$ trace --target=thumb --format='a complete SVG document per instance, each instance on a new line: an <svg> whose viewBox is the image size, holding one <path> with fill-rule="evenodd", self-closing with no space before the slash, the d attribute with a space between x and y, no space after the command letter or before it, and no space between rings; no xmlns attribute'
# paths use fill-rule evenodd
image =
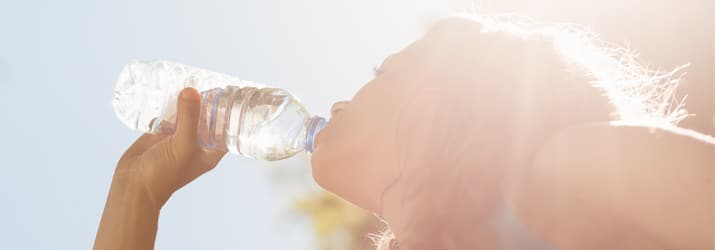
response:
<svg viewBox="0 0 715 250"><path fill-rule="evenodd" d="M174 141L179 154L190 154L199 149L198 141L197 139L199 119L200 119L201 97L196 89L190 87L183 89L179 96L177 104L177 127L174 136Z"/></svg>

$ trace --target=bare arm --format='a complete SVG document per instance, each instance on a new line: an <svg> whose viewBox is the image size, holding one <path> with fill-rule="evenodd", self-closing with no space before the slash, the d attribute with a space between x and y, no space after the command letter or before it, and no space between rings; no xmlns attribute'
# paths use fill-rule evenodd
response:
<svg viewBox="0 0 715 250"><path fill-rule="evenodd" d="M197 130L200 111L200 97L197 91L193 89L185 89L181 94L178 105L177 129L172 136L165 136L146 134L140 137L124 154L117 165L95 241L94 250L113 249L153 249L155 240L160 209L174 192L206 172L213 169L226 152L207 151L200 148L197 142Z"/></svg>
<svg viewBox="0 0 715 250"><path fill-rule="evenodd" d="M95 241L94 249L153 249L157 228L159 213L159 208L154 206L154 202L139 185L121 183L117 180L123 177L115 175L113 183L109 193Z"/></svg>
<svg viewBox="0 0 715 250"><path fill-rule="evenodd" d="M715 240L715 187L713 182L715 166L715 146L711 143L680 133L676 130L635 127L592 126L571 129L561 133L545 144L533 161L533 165L520 176L513 197L518 215L532 231L563 249L713 249Z"/></svg>

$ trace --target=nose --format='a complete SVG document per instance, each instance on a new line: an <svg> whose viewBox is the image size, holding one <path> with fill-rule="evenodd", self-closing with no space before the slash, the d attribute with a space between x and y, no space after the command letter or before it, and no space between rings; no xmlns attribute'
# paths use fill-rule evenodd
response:
<svg viewBox="0 0 715 250"><path fill-rule="evenodd" d="M349 101L341 101L334 103L331 108L331 116L334 116L343 110L349 103Z"/></svg>

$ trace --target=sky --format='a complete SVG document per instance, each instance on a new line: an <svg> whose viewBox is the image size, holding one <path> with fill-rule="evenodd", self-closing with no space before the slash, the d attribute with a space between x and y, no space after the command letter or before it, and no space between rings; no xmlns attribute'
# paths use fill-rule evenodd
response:
<svg viewBox="0 0 715 250"><path fill-rule="evenodd" d="M123 65L135 59L166 59L236 76L240 78L287 89L300 98L310 112L327 117L332 102L348 99L372 77L372 68L379 65L383 59L417 39L431 22L449 13L477 8L485 13L517 11L542 21L583 21L616 43L633 39L633 46L655 61L653 67L667 69L693 60L692 72L711 72L698 56L708 40L698 38L709 34L686 20L693 13L706 13L707 0L694 0L687 11L675 11L677 6L666 0L652 1L646 6L639 6L640 0L575 1L565 0L530 1L526 0L259 0L212 0L194 1L176 0L68 1L0 0L0 154L0 249L88 249L92 246L116 162L124 151L140 134L123 126L115 116L111 104L116 78ZM313 249L315 245L309 221L290 209L290 205L301 193L318 188L310 177L309 156L303 154L289 160L268 164L230 154L213 170L177 192L162 209L156 249ZM690 87L691 107L712 107L711 91ZM652 32L660 30L683 30L688 36L675 36L668 32ZM632 15L635 7L648 14ZM678 53L661 53L665 46Z"/></svg>
<svg viewBox="0 0 715 250"><path fill-rule="evenodd" d="M309 0L303 1L274 0L252 1L178 1L174 0L70 1L0 0L0 106L2 139L0 148L0 249L88 249L92 246L116 162L124 151L139 135L123 126L113 113L111 102L116 78L123 65L133 59L168 59L287 89L303 100L309 111L327 117L332 102L350 98L371 76L373 66L417 38L433 18L451 10L460 10L469 6L460 1L386 1L372 0L350 1ZM313 249L314 243L309 221L290 210L290 204L302 191L316 187L309 177L308 155L301 155L289 161L268 164L246 159L236 155L227 155L217 168L177 192L162 210L156 249ZM290 181L276 181L281 176L292 176Z"/></svg>

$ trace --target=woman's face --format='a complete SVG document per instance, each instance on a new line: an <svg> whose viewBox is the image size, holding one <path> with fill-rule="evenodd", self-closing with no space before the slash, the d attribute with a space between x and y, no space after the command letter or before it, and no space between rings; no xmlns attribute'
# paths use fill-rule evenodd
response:
<svg viewBox="0 0 715 250"><path fill-rule="evenodd" d="M406 86L411 86L416 79L405 73L414 61L413 45L387 58L376 72L375 78L363 86L350 101L337 102L332 106L330 123L316 138L316 147L311 158L314 179L324 188L363 208L377 212L379 208L379 197L381 192L385 190L386 185L394 179L398 173L397 168L395 133L400 110L407 99Z"/></svg>
<svg viewBox="0 0 715 250"><path fill-rule="evenodd" d="M488 74L480 75L474 67L489 69L495 65L507 64L505 62L495 63L498 57L490 57L485 50L497 48L502 53L514 45L497 42L478 42L479 34L470 26L460 29L432 29L423 37L397 53L388 57L377 70L375 78L363 86L350 101L338 102L333 105L329 125L318 135L311 161L314 180L325 189L361 207L380 214L382 195L402 172L410 173L414 170L410 167L420 163L421 153L433 146L434 126L460 128L446 120L444 115L436 118L436 114L449 114L446 119L469 116L461 110L443 110L461 108L452 106L444 107L445 99L469 101L496 105L499 95L491 94L480 95L476 102L469 93L474 93L480 83L475 83L474 75L479 74L479 80L486 82L500 82ZM465 123L460 119L454 123Z"/></svg>
<svg viewBox="0 0 715 250"><path fill-rule="evenodd" d="M482 162L499 153L529 153L546 137L559 128L575 123L607 120L610 109L606 99L582 79L567 74L563 63L553 50L553 45L540 40L527 42L520 38L498 33L481 33L475 23L459 21L435 26L422 38L384 61L375 77L356 93L351 101L334 103L330 124L318 136L312 158L313 176L317 183L327 190L367 210L380 213L382 196L388 187L400 176L419 172L417 165L425 165L427 160L438 166L459 158ZM464 154L452 155L467 144L471 145ZM509 158L528 159L527 154ZM467 138L479 138L476 143ZM499 164L492 162L483 166ZM423 153L438 151L445 153Z"/></svg>

